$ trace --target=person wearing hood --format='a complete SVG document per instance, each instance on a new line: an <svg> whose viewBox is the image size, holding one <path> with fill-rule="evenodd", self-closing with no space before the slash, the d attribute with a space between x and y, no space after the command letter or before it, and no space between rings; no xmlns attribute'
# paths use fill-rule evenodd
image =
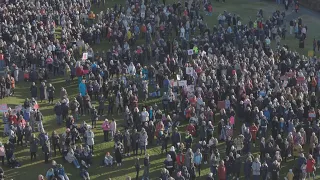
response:
<svg viewBox="0 0 320 180"><path fill-rule="evenodd" d="M141 130L139 139L140 145L140 156L142 153L143 150L145 155L146 153L146 148L148 144L148 136L146 131L143 127L142 130Z"/></svg>
<svg viewBox="0 0 320 180"><path fill-rule="evenodd" d="M293 169L289 169L289 171L286 176L287 179L289 180L293 180L294 178L294 174L292 170Z"/></svg>
<svg viewBox="0 0 320 180"><path fill-rule="evenodd" d="M193 153L191 148L189 148L188 147L187 152L185 156L185 161L184 165L188 168L190 168L192 163L194 163L194 153Z"/></svg>
<svg viewBox="0 0 320 180"><path fill-rule="evenodd" d="M174 170L173 161L170 155L168 154L167 153L167 157L164 162L165 167L169 172L170 176L171 176Z"/></svg>
<svg viewBox="0 0 320 180"><path fill-rule="evenodd" d="M198 170L199 176L201 176L201 168L202 158L202 154L200 150L201 149L197 149L196 153L194 155L194 161L193 161Z"/></svg>
<svg viewBox="0 0 320 180"><path fill-rule="evenodd" d="M260 178L260 174L261 164L258 158L255 158L254 163L253 161L252 165L253 179L255 180L259 180Z"/></svg>
<svg viewBox="0 0 320 180"><path fill-rule="evenodd" d="M136 72L136 69L133 63L134 62L130 62L130 65L128 67L128 71L129 75L134 76L135 76Z"/></svg>

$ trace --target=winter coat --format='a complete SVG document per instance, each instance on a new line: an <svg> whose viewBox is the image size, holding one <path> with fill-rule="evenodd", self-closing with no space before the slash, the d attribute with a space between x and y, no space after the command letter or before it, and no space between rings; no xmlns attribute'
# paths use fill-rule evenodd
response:
<svg viewBox="0 0 320 180"><path fill-rule="evenodd" d="M253 175L260 175L261 162L260 164L260 162L254 162L253 161L252 166Z"/></svg>
<svg viewBox="0 0 320 180"><path fill-rule="evenodd" d="M175 144L181 142L181 134L178 132L174 132L172 135L171 139L173 144Z"/></svg>
<svg viewBox="0 0 320 180"><path fill-rule="evenodd" d="M91 131L87 131L86 134L87 141L87 145L91 146L94 145L94 138L95 136L93 132Z"/></svg>
<svg viewBox="0 0 320 180"><path fill-rule="evenodd" d="M30 152L32 153L36 153L38 150L39 139L35 138L32 138L30 142Z"/></svg>
<svg viewBox="0 0 320 180"><path fill-rule="evenodd" d="M316 163L314 159L312 158L313 159L308 159L307 161L307 165L306 169L307 173L312 173L315 169L315 163Z"/></svg>
<svg viewBox="0 0 320 180"><path fill-rule="evenodd" d="M244 147L244 143L243 145L244 141L244 137L243 136L240 136L236 137L234 141L237 151L239 151L243 149Z"/></svg>
<svg viewBox="0 0 320 180"><path fill-rule="evenodd" d="M104 121L102 125L103 132L104 131L109 131L110 129L110 125L108 121Z"/></svg>
<svg viewBox="0 0 320 180"><path fill-rule="evenodd" d="M242 162L240 158L237 158L235 161L234 168L234 172L239 173L240 173L242 164Z"/></svg>
<svg viewBox="0 0 320 180"><path fill-rule="evenodd" d="M57 105L54 107L54 111L57 116L63 115L62 114L62 110L61 105Z"/></svg>
<svg viewBox="0 0 320 180"><path fill-rule="evenodd" d="M194 161L194 155L191 151L191 153L186 152L188 153L185 155L185 165L188 169L189 168L191 167L191 163L195 162Z"/></svg>
<svg viewBox="0 0 320 180"><path fill-rule="evenodd" d="M202 159L202 154L201 153L197 153L197 151L194 155L194 163L197 165L201 165Z"/></svg>
<svg viewBox="0 0 320 180"><path fill-rule="evenodd" d="M226 180L226 167L221 165L219 165L218 170L218 174L219 180Z"/></svg>
<svg viewBox="0 0 320 180"><path fill-rule="evenodd" d="M81 95L81 96L85 96L87 92L87 88L85 84L84 83L80 83L79 86L79 91Z"/></svg>
<svg viewBox="0 0 320 180"><path fill-rule="evenodd" d="M31 86L30 90L31 96L32 97L37 97L37 91L38 91L36 86Z"/></svg>
<svg viewBox="0 0 320 180"><path fill-rule="evenodd" d="M73 151L69 151L65 157L65 159L68 163L72 163L76 158L74 155L74 152Z"/></svg>
<svg viewBox="0 0 320 180"><path fill-rule="evenodd" d="M47 94L46 96L47 92L47 87L45 85L41 85L39 88L40 92L40 98L41 100L46 99L46 98Z"/></svg>
<svg viewBox="0 0 320 180"><path fill-rule="evenodd" d="M146 132L145 133L141 133L139 137L140 146L146 146L148 143L148 136Z"/></svg>

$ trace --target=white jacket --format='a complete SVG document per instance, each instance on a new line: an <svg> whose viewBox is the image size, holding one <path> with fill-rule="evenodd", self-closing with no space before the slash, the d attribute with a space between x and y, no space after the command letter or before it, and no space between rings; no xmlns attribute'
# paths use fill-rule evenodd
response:
<svg viewBox="0 0 320 180"><path fill-rule="evenodd" d="M146 111L142 111L141 114L141 121L144 122L148 121L149 119L149 113Z"/></svg>
<svg viewBox="0 0 320 180"><path fill-rule="evenodd" d="M110 126L110 131L116 132L117 126L115 121L111 121Z"/></svg>
<svg viewBox="0 0 320 180"><path fill-rule="evenodd" d="M261 163L259 162L255 162L255 160L252 164L252 167L253 175L260 175L260 173Z"/></svg>
<svg viewBox="0 0 320 180"><path fill-rule="evenodd" d="M136 70L135 66L131 63L128 67L128 73L131 75L135 75L136 74Z"/></svg>

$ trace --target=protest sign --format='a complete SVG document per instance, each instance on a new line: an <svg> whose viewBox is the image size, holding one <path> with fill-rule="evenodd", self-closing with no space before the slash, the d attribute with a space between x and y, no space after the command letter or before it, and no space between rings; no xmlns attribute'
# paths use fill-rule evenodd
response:
<svg viewBox="0 0 320 180"><path fill-rule="evenodd" d="M88 59L88 53L83 53L82 60L84 61Z"/></svg>
<svg viewBox="0 0 320 180"><path fill-rule="evenodd" d="M35 110L39 109L39 104L35 104L34 107L34 109L37 109Z"/></svg>
<svg viewBox="0 0 320 180"><path fill-rule="evenodd" d="M1 104L0 107L0 112L3 112L1 113L6 112L8 111L8 107L7 104Z"/></svg>
<svg viewBox="0 0 320 180"><path fill-rule="evenodd" d="M195 92L194 91L194 85L188 85L187 87L187 91L191 93Z"/></svg>
<svg viewBox="0 0 320 180"><path fill-rule="evenodd" d="M187 86L187 81L185 80L181 80L183 81L179 81L178 84L180 87L184 87Z"/></svg>
<svg viewBox="0 0 320 180"><path fill-rule="evenodd" d="M194 51L193 53L193 49L190 49L186 52L188 52L188 55L193 55Z"/></svg>
<svg viewBox="0 0 320 180"><path fill-rule="evenodd" d="M217 105L219 109L224 109L225 107L225 101L218 101L218 104Z"/></svg>
<svg viewBox="0 0 320 180"><path fill-rule="evenodd" d="M177 81L180 81L181 80L181 76L180 75L176 75Z"/></svg>
<svg viewBox="0 0 320 180"><path fill-rule="evenodd" d="M186 74L191 75L193 74L193 67L186 67Z"/></svg>
<svg viewBox="0 0 320 180"><path fill-rule="evenodd" d="M305 83L305 77L301 76L299 77L297 77L297 82L298 84L302 84Z"/></svg>
<svg viewBox="0 0 320 180"><path fill-rule="evenodd" d="M315 112L309 112L308 116L310 117L308 118L316 118L316 116Z"/></svg>

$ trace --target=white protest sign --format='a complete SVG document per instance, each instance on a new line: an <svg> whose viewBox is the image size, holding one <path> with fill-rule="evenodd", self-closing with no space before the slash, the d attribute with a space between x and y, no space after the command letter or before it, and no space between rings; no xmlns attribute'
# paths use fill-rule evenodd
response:
<svg viewBox="0 0 320 180"><path fill-rule="evenodd" d="M180 81L178 82L179 86L183 87L187 86L187 81L185 80Z"/></svg>
<svg viewBox="0 0 320 180"><path fill-rule="evenodd" d="M180 81L181 80L181 76L180 75L176 75L177 79L177 81Z"/></svg>
<svg viewBox="0 0 320 180"><path fill-rule="evenodd" d="M191 93L195 92L194 91L194 85L188 85L187 87L187 91Z"/></svg>
<svg viewBox="0 0 320 180"><path fill-rule="evenodd" d="M88 53L83 53L82 60L87 60L88 58Z"/></svg>
<svg viewBox="0 0 320 180"><path fill-rule="evenodd" d="M188 55L193 55L194 53L193 49L190 49L186 52L188 52Z"/></svg>
<svg viewBox="0 0 320 180"><path fill-rule="evenodd" d="M193 67L186 67L186 74L191 75L193 74Z"/></svg>

